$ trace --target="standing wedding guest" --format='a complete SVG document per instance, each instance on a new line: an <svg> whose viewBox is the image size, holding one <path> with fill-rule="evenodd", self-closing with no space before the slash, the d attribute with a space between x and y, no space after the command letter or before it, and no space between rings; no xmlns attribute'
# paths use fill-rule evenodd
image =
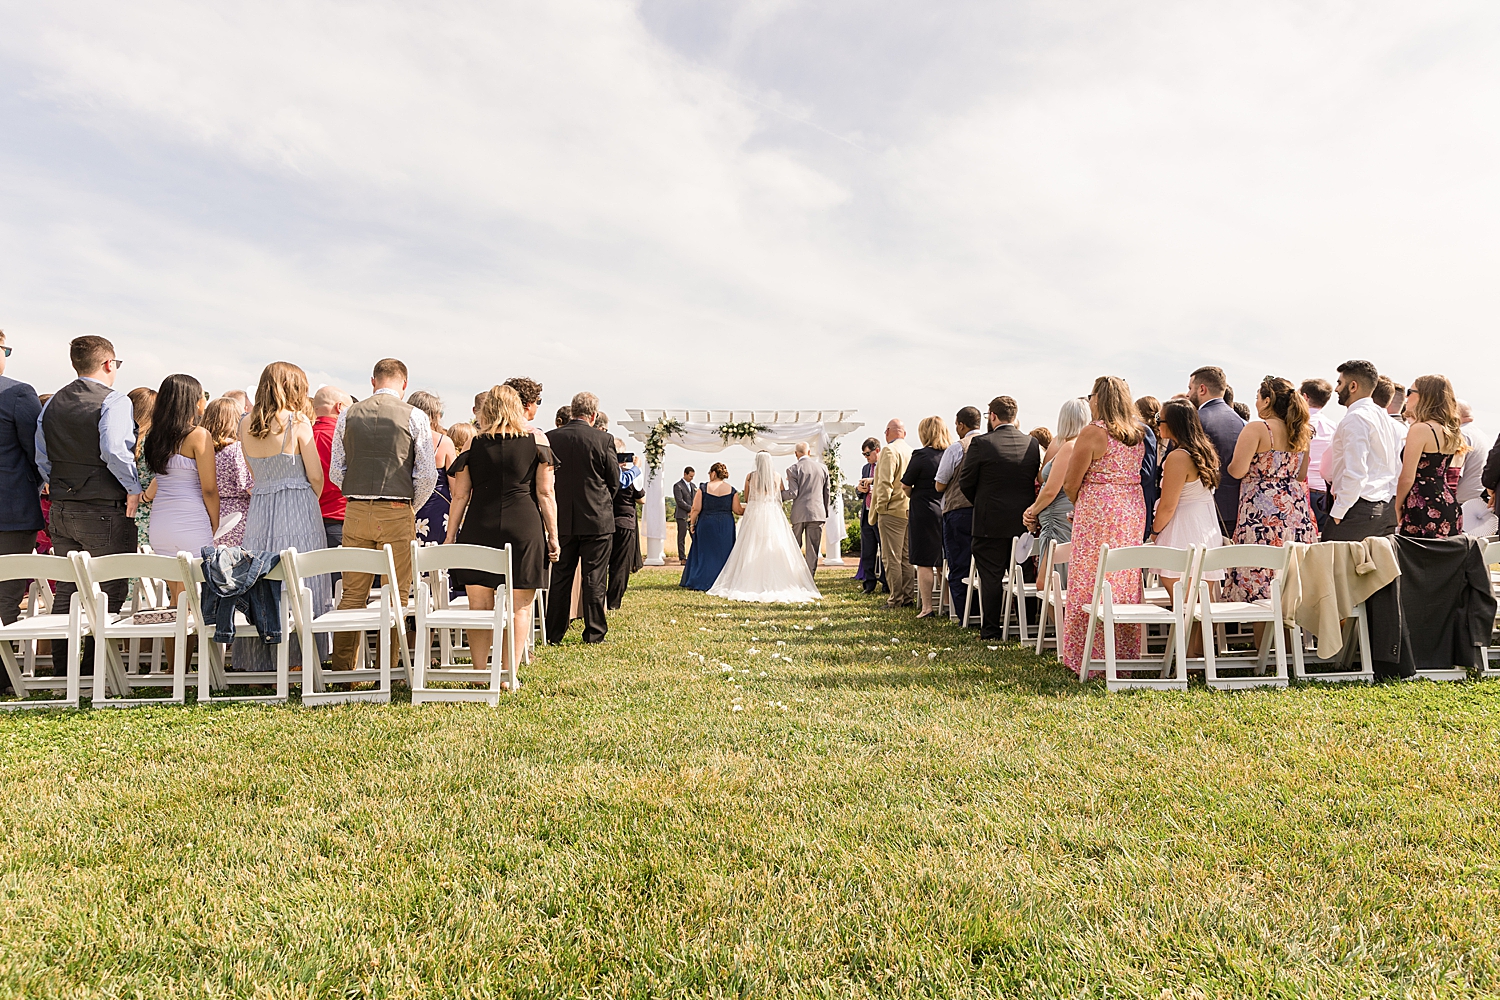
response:
<svg viewBox="0 0 1500 1000"><path fill-rule="evenodd" d="M1036 440L1044 453L1051 445L1054 439L1054 435L1050 428L1043 426L1039 426L1032 429L1028 432L1029 436Z"/></svg>
<svg viewBox="0 0 1500 1000"><path fill-rule="evenodd" d="M1463 513L1463 530L1467 535L1493 534L1494 530L1490 522L1493 516L1482 498L1482 476L1484 461L1479 457L1484 454L1490 439L1474 424L1472 409L1467 401L1459 398L1456 402L1460 423L1460 430L1467 450L1455 494Z"/></svg>
<svg viewBox="0 0 1500 1000"><path fill-rule="evenodd" d="M555 428L560 428L571 422L571 406L562 406L557 411L555 415Z"/></svg>
<svg viewBox="0 0 1500 1000"><path fill-rule="evenodd" d="M609 419L607 414L600 412L596 414L595 429L607 432L609 424Z"/></svg>
<svg viewBox="0 0 1500 1000"><path fill-rule="evenodd" d="M612 436L593 426L598 413L598 398L592 392L579 392L573 397L570 422L547 433L556 462L557 527L560 541L560 555L553 569L547 611L547 641L554 645L562 642L570 625L570 602L575 576L581 578L580 609L584 623L582 639L588 644L603 642L607 634L606 603L607 570L614 529L614 497L619 481L619 470Z"/></svg>
<svg viewBox="0 0 1500 1000"><path fill-rule="evenodd" d="M319 495L319 505L324 528L326 548L342 546L344 520L346 515L346 499L330 474L334 435L340 415L353 402L347 393L331 385L319 387L312 400L312 408L314 416L313 435L323 474L323 486Z"/></svg>
<svg viewBox="0 0 1500 1000"><path fill-rule="evenodd" d="M36 429L42 405L33 386L4 375L12 350L0 330L0 554L29 554L35 549L39 531L45 527L40 502L42 478L36 464ZM0 624L9 625L19 618L19 605L27 590L26 580L0 582ZM6 675L0 670L0 689L8 683Z"/></svg>
<svg viewBox="0 0 1500 1000"><path fill-rule="evenodd" d="M1035 498L1035 484L1041 465L1041 448L1037 442L1018 427L1018 405L1010 396L998 396L989 403L989 432L973 441L960 469L959 486L973 503L972 554L980 579L981 639L998 640L1002 634L1003 581L1009 565L1013 541L1024 531L1023 514Z"/></svg>
<svg viewBox="0 0 1500 1000"><path fill-rule="evenodd" d="M914 600L915 574L907 552L907 526L910 501L899 485L911 458L912 450L905 440L907 431L901 419L891 419L885 430L886 447L881 450L872 485L871 521L879 531L885 569L890 586L889 608L913 606Z"/></svg>
<svg viewBox="0 0 1500 1000"><path fill-rule="evenodd" d="M1299 387L1299 391L1307 405L1313 434L1309 442L1308 485L1310 502L1320 534L1325 530L1329 509L1327 483L1321 472L1322 464L1338 421L1324 411L1332 398L1333 387L1326 379L1305 379Z"/></svg>
<svg viewBox="0 0 1500 1000"><path fill-rule="evenodd" d="M402 401L409 380L406 364L392 357L377 361L371 376L372 394L342 411L335 429L329 475L347 498L342 547L378 549L390 543L394 554L398 600L404 605L412 584L411 542L416 536L415 512L425 504L437 483L433 433L426 413ZM372 574L344 573L340 610L365 608L373 578ZM337 633L334 646L333 669L353 669L359 638L357 633Z"/></svg>
<svg viewBox="0 0 1500 1000"><path fill-rule="evenodd" d="M136 434L135 456L138 480L143 490L142 498L137 505L134 519L137 530L137 543L140 547L149 545L149 520L151 504L144 496L154 476L146 461L144 454L157 395L156 390L146 387L136 387L127 394L131 401Z"/></svg>
<svg viewBox="0 0 1500 1000"><path fill-rule="evenodd" d="M680 587L705 592L712 588L728 561L734 547L736 534L734 516L744 514L744 507L737 491L729 484L727 466L719 462L710 466L708 483L701 486L694 500L690 515L694 536L694 544L680 581Z"/></svg>
<svg viewBox="0 0 1500 1000"><path fill-rule="evenodd" d="M528 427L534 427L534 421L542 400L543 387L541 383L526 377L517 376L505 380L502 384L509 387L515 391L519 399Z"/></svg>
<svg viewBox="0 0 1500 1000"><path fill-rule="evenodd" d="M1200 420L1220 459L1220 484L1214 493L1219 516L1224 537L1232 536L1238 513L1240 488L1238 479L1229 474L1229 464L1233 458L1238 438L1247 421L1224 400L1227 387L1227 380L1223 369L1216 366L1206 366L1196 369L1189 377L1187 398L1198 407Z"/></svg>
<svg viewBox="0 0 1500 1000"><path fill-rule="evenodd" d="M1196 408L1186 400L1171 400L1162 407L1158 424L1160 436L1173 446L1162 463L1161 495L1156 507L1151 542L1164 547L1187 549L1195 545L1210 548L1222 547L1223 543L1213 492L1218 483L1218 455L1201 426ZM1189 636L1188 656L1201 656L1201 630L1194 630ZM1161 584L1175 597L1174 588L1180 577L1161 572ZM1224 580L1225 570L1211 570L1203 572L1203 578L1216 583Z"/></svg>
<svg viewBox="0 0 1500 1000"><path fill-rule="evenodd" d="M215 453L215 467L219 500L219 520L220 532L216 533L215 544L223 546L242 546L251 499L252 479L238 436L239 423L242 418L235 400L222 397L209 403L203 413L201 425L210 437Z"/></svg>
<svg viewBox="0 0 1500 1000"><path fill-rule="evenodd" d="M695 471L693 467L686 467L680 480L673 485L674 519L677 530L677 552L680 564L685 564L688 550L687 544L690 534L690 513L696 491L693 482Z"/></svg>
<svg viewBox="0 0 1500 1000"><path fill-rule="evenodd" d="M811 447L805 442L799 442L795 447L796 460L786 473L782 500L792 502L790 518L794 537L799 548L803 548L809 571L815 575L825 526L831 510L830 478L827 467L810 455Z"/></svg>
<svg viewBox="0 0 1500 1000"><path fill-rule="evenodd" d="M943 549L948 565L947 587L950 597L950 617L959 617L958 596L964 589L963 581L968 573L972 551L973 504L957 482L962 463L973 440L983 433L978 408L965 405L955 416L955 440L944 452L934 479L936 489L942 496Z"/></svg>
<svg viewBox="0 0 1500 1000"><path fill-rule="evenodd" d="M1391 395L1385 406L1387 413L1392 416L1401 419L1404 413L1407 390L1405 386L1391 379Z"/></svg>
<svg viewBox="0 0 1500 1000"><path fill-rule="evenodd" d="M473 439L477 434L477 427L471 422L460 422L448 426L448 434L453 441L455 449L460 453L468 449Z"/></svg>
<svg viewBox="0 0 1500 1000"><path fill-rule="evenodd" d="M1392 412L1393 401L1396 397L1397 384L1389 377L1381 376L1377 381L1376 385L1370 396L1372 402L1378 407L1385 411L1397 429L1398 439L1404 438L1408 426L1399 410Z"/></svg>
<svg viewBox="0 0 1500 1000"><path fill-rule="evenodd" d="M1146 437L1141 470L1141 479L1146 515L1146 523L1144 541L1153 533L1153 516L1160 493L1161 468L1160 447L1157 432L1161 410L1161 405L1158 399L1152 396L1143 396L1135 401L1136 408L1146 429Z"/></svg>
<svg viewBox="0 0 1500 1000"><path fill-rule="evenodd" d="M1339 403L1347 409L1330 442L1323 471L1330 493L1329 523L1323 541L1360 541L1369 536L1395 534L1398 524L1397 509L1393 503L1400 471L1401 433L1384 409L1371 399L1380 377L1373 363L1365 360L1350 360L1340 366L1336 389Z"/></svg>
<svg viewBox="0 0 1500 1000"><path fill-rule="evenodd" d="M251 401L248 393L240 389L232 389L225 392L221 398L232 400L239 410L239 417L242 418L250 413L251 407Z"/></svg>
<svg viewBox="0 0 1500 1000"><path fill-rule="evenodd" d="M152 432L145 450L146 462L155 476L144 497L152 503L149 533L151 549L166 556L182 552L197 556L204 547L212 547L220 518L214 446L208 431L198 425L206 404L206 395L197 379L183 373L168 376L159 387L151 421ZM174 585L173 596L183 588Z"/></svg>
<svg viewBox="0 0 1500 1000"><path fill-rule="evenodd" d="M633 456L627 459L621 453L619 465L619 481L613 500L614 527L606 588L606 610L619 610L632 573L636 570L640 555L640 537L636 505L645 498L644 471ZM616 448L622 447L624 443L616 439Z"/></svg>
<svg viewBox="0 0 1500 1000"><path fill-rule="evenodd" d="M1073 504L1063 487L1076 447L1077 437L1089 423L1091 414L1088 402L1082 398L1074 398L1065 402L1060 409L1054 442L1044 455L1039 473L1040 492L1023 514L1023 525L1037 534L1037 552L1045 554L1050 543L1064 544L1071 541ZM1059 573L1066 586L1067 566L1060 566Z"/></svg>
<svg viewBox="0 0 1500 1000"><path fill-rule="evenodd" d="M942 497L936 486L936 475L944 454L953 440L941 416L930 416L919 421L919 439L924 447L914 451L900 482L909 502L907 533L907 553L909 561L915 567L920 610L917 618L930 618L935 613L933 597L943 561L942 516Z"/></svg>
<svg viewBox="0 0 1500 1000"><path fill-rule="evenodd" d="M1079 435L1068 468L1064 488L1075 505L1068 595L1062 647L1064 664L1080 672L1101 546L1126 547L1140 544L1146 518L1139 472L1145 445L1145 430L1133 405L1128 384L1118 377L1104 376L1096 379L1089 400L1093 421ZM1133 570L1108 575L1115 601L1122 604L1139 603L1143 597L1140 572ZM1139 626L1116 626L1116 655L1121 659L1137 659L1141 647ZM1103 661L1103 632L1096 628L1091 660ZM1189 388L1201 385L1196 372ZM1210 399L1223 404L1218 395Z"/></svg>
<svg viewBox="0 0 1500 1000"><path fill-rule="evenodd" d="M512 578L514 661L519 663L532 627L531 616L536 590L548 588L549 565L559 557L554 471L556 463L546 435L530 426L518 393L507 384L483 393L478 409L481 431L452 465L453 505L445 542L512 548ZM452 583L465 586L471 610L493 610L498 577L478 571L454 570ZM474 665L482 667L487 661L493 640L492 630L468 630ZM558 591L560 601L566 605L566 591Z"/></svg>
<svg viewBox="0 0 1500 1000"><path fill-rule="evenodd" d="M878 585L886 594L890 592L883 564L880 559L880 543L878 530L871 515L873 502L873 482L881 449L879 440L871 436L862 444L862 453L865 459L856 491L861 496L860 513L860 528L861 550L859 567L855 579L861 581L864 594L874 594Z"/></svg>
<svg viewBox="0 0 1500 1000"><path fill-rule="evenodd" d="M1414 380L1407 395L1413 422L1405 438L1402 469L1398 480L1395 502L1399 515L1399 534L1411 537L1444 538L1463 534L1462 506L1458 496L1458 489L1470 449L1464 438L1457 405L1450 381L1443 375L1425 375Z"/></svg>
<svg viewBox="0 0 1500 1000"><path fill-rule="evenodd" d="M436 476L435 486L427 501L416 513L415 526L417 540L422 543L440 543L446 538L451 500L448 475L448 470L458 453L456 446L443 427L442 420L444 412L442 400L435 394L419 390L408 396L408 403L426 414L431 428Z"/></svg>

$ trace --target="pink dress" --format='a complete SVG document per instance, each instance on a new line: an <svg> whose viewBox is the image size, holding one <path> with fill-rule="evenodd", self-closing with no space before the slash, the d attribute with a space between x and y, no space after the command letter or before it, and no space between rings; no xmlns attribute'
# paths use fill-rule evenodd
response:
<svg viewBox="0 0 1500 1000"><path fill-rule="evenodd" d="M1110 437L1107 452L1091 464L1084 477L1073 514L1072 552L1063 641L1063 662L1076 672L1081 669L1100 548L1104 543L1114 548L1141 545L1144 533L1145 507L1141 484L1141 470L1145 441L1130 447ZM1140 603L1143 594L1139 569L1108 575L1116 603ZM1140 626L1116 626L1116 656L1121 659L1138 659L1140 648ZM1096 627L1092 656L1093 662L1102 664L1104 648L1102 629ZM1091 673L1102 676L1102 669Z"/></svg>
<svg viewBox="0 0 1500 1000"><path fill-rule="evenodd" d="M240 520L222 536L215 541L218 546L238 546L242 544L246 529L252 483L251 473L244 458L240 441L233 441L215 454L215 461L220 503L220 525L226 523L232 514L239 513Z"/></svg>

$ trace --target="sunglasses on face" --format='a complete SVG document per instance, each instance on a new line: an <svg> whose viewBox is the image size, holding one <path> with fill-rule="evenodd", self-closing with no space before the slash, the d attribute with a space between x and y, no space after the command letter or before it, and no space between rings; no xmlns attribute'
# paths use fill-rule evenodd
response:
<svg viewBox="0 0 1500 1000"><path fill-rule="evenodd" d="M104 368L106 372L111 370L118 371L123 365L123 360L116 358L106 362L105 361Z"/></svg>
<svg viewBox="0 0 1500 1000"><path fill-rule="evenodd" d="M0 348L0 351L3 351L3 356L7 358L11 356L12 352L12 348L6 347Z"/></svg>

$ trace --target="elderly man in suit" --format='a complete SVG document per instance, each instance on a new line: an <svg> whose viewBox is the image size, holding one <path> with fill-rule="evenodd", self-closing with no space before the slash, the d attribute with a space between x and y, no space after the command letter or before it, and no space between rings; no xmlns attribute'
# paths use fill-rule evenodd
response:
<svg viewBox="0 0 1500 1000"><path fill-rule="evenodd" d="M1009 565L1012 543L1024 530L1023 513L1036 497L1035 483L1041 464L1040 444L1018 426L1018 406L1013 398L1001 395L990 402L988 420L990 432L973 440L962 462L958 486L973 505L971 550L981 584L981 638L995 640L1001 637L1002 582Z"/></svg>
<svg viewBox="0 0 1500 1000"><path fill-rule="evenodd" d="M0 554L27 554L33 552L38 532L45 526L39 500L42 479L37 467L35 449L37 420L42 407L32 385L5 376L6 362L11 350L0 330ZM19 618L19 605L27 587L27 581L15 580L0 584L0 623L11 624ZM7 684L5 674L0 671L0 690Z"/></svg>
<svg viewBox="0 0 1500 1000"><path fill-rule="evenodd" d="M602 643L607 633L606 600L608 566L616 524L613 500L622 482L612 435L595 428L599 400L593 393L581 392L573 397L570 422L547 433L557 463L555 486L561 557L553 564L547 612L547 641L560 645L570 625L571 596L575 574L582 576L581 610L584 623L583 642Z"/></svg>
<svg viewBox="0 0 1500 1000"><path fill-rule="evenodd" d="M1222 368L1215 366L1203 366L1190 373L1187 397L1198 409L1201 424L1217 451L1220 461L1220 484L1215 491L1215 502L1224 536L1232 538L1237 520L1240 489L1240 480L1229 475L1228 468L1233 458L1238 437L1247 423L1225 401L1227 378Z"/></svg>
<svg viewBox="0 0 1500 1000"><path fill-rule="evenodd" d="M688 539L691 532L690 514L697 488L693 484L695 473L694 467L686 467L680 480L673 486L674 518L677 528L677 552L680 563L686 564Z"/></svg>
<svg viewBox="0 0 1500 1000"><path fill-rule="evenodd" d="M794 536L799 546L804 546L804 553L809 570L815 574L825 525L831 506L829 473L825 465L812 457L807 442L799 442L795 447L796 460L786 473L782 499L792 501L791 522Z"/></svg>
<svg viewBox="0 0 1500 1000"><path fill-rule="evenodd" d="M885 429L886 447L880 451L871 488L873 494L870 522L878 527L885 568L890 589L887 607L911 607L915 602L915 571L909 559L907 532L910 500L901 484L912 455L912 449L905 439L907 433L902 419L892 418Z"/></svg>

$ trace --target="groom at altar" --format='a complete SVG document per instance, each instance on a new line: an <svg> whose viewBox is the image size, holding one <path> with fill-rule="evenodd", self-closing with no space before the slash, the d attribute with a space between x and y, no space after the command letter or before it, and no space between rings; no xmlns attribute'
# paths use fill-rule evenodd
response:
<svg viewBox="0 0 1500 1000"><path fill-rule="evenodd" d="M815 574L817 567L824 528L829 516L831 504L829 473L825 465L811 457L811 447L805 442L799 442L795 447L796 460L786 473L782 500L792 502L790 519L794 537L799 547L805 546L804 555L809 571Z"/></svg>

